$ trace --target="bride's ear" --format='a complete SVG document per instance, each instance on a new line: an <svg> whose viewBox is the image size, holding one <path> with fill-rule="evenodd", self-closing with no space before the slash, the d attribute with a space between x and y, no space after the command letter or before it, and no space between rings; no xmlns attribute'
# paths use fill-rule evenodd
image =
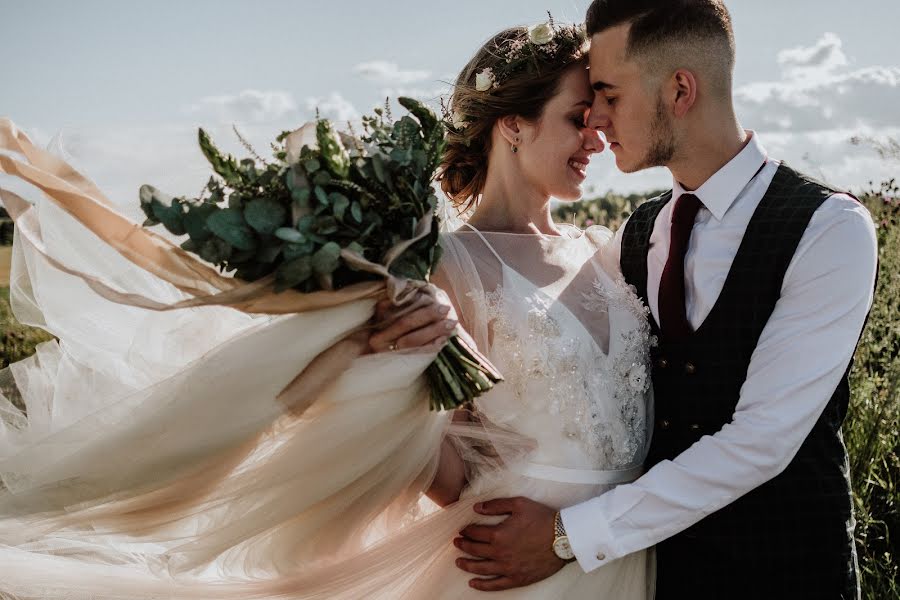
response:
<svg viewBox="0 0 900 600"><path fill-rule="evenodd" d="M512 115L508 115L497 119L497 126L498 130L508 144L512 146L518 146L522 141L521 120L518 116Z"/></svg>

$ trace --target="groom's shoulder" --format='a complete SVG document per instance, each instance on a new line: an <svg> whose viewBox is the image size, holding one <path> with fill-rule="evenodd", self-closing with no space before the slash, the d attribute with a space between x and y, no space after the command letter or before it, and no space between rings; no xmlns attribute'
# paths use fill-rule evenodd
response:
<svg viewBox="0 0 900 600"><path fill-rule="evenodd" d="M632 217L639 215L648 215L652 214L655 216L664 205L672 199L672 190L670 189L651 197L637 205L632 214Z"/></svg>
<svg viewBox="0 0 900 600"><path fill-rule="evenodd" d="M847 191L807 174L794 169L782 161L768 190L768 194L776 194L790 196L797 198L806 198L812 200L824 200L835 195L839 195L856 200L854 196Z"/></svg>
<svg viewBox="0 0 900 600"><path fill-rule="evenodd" d="M793 169L782 162L779 171L782 175L780 183L777 175L772 185L782 185L782 190L774 190L792 200L787 205L788 210L806 205L812 213L810 223L816 229L823 228L839 228L847 231L846 235L856 238L862 237L867 239L871 237L874 227L871 215L866 206L854 195L850 192Z"/></svg>

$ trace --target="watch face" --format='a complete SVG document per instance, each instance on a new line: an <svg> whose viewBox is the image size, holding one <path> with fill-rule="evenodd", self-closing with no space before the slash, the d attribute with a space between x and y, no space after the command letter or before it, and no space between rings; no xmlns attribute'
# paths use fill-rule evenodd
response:
<svg viewBox="0 0 900 600"><path fill-rule="evenodd" d="M562 536L555 539L553 545L553 550L558 557L564 560L570 560L575 556L567 537Z"/></svg>

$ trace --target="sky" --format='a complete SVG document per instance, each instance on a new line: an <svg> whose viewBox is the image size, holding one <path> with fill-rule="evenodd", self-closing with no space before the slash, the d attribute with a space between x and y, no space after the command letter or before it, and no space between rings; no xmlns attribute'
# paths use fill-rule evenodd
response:
<svg viewBox="0 0 900 600"><path fill-rule="evenodd" d="M0 0L0 52L4 58L0 88L0 116L7 116L41 144L52 143L119 203L136 205L138 185L150 182L171 193L196 195L210 174L196 146L196 127L203 126L225 150L245 154L231 129L235 125L262 155L276 134L309 120L316 112L342 121L357 118L390 96L413 95L434 103L483 41L504 27L543 21L549 9L557 21L580 22L589 0L368 1L206 0L77 0ZM870 145L853 145L850 138L900 139L900 52L895 41L900 12L899 0L725 0L732 15L737 43L735 103L742 126L757 131L770 155L840 187L855 189L895 174L898 166L882 160ZM671 178L663 168L626 176L617 171L609 151L591 162L588 192L637 192L671 185Z"/></svg>

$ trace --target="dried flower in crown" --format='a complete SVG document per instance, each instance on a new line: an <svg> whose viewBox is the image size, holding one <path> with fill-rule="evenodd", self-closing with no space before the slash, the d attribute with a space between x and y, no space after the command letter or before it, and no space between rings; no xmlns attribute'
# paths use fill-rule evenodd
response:
<svg viewBox="0 0 900 600"><path fill-rule="evenodd" d="M502 86L503 82L511 76L523 72L533 71L540 72L543 66L556 62L573 61L583 56L587 49L587 37L583 25L558 26L550 15L549 21L529 26L525 35L495 48L495 55L503 59L499 66L483 69L476 74L475 89L480 92L489 92Z"/></svg>

